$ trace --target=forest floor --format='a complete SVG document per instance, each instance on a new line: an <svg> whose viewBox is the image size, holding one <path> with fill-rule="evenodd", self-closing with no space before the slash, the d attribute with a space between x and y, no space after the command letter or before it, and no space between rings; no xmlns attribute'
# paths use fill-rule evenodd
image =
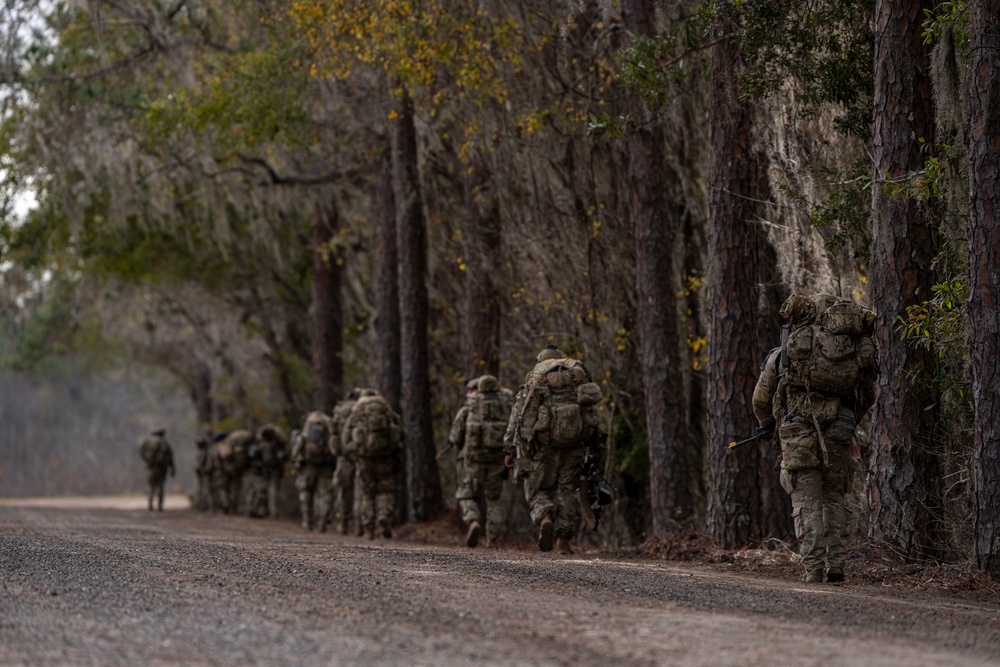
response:
<svg viewBox="0 0 1000 667"><path fill-rule="evenodd" d="M996 584L960 567L906 567L871 547L853 551L845 584L802 584L795 556L780 544L771 550L720 551L700 535L681 532L629 552L592 551L569 556L541 553L527 545L469 550L451 522L403 527L395 538L375 540L305 532L295 522L202 514L188 508L182 496L168 500L166 512L149 513L141 496L121 499L0 500L0 665L302 665L674 665L1000 665L1000 593Z"/></svg>

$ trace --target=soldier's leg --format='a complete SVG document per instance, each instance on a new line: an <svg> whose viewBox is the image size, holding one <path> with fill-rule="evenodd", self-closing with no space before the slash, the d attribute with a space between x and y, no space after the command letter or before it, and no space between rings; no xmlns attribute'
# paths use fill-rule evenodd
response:
<svg viewBox="0 0 1000 667"><path fill-rule="evenodd" d="M331 513L333 494L333 469L325 466L319 469L316 486L317 515L316 520L316 529L320 532L326 532L326 525L330 519Z"/></svg>
<svg viewBox="0 0 1000 667"><path fill-rule="evenodd" d="M359 488L359 501L358 516L359 526L370 538L374 538L374 531L376 519L376 498L378 487L378 481L373 459L367 458L362 458L357 461L356 483Z"/></svg>
<svg viewBox="0 0 1000 667"><path fill-rule="evenodd" d="M485 480L484 491L486 506L487 524L486 528L488 541L492 542L506 533L506 518L504 508L501 502L502 491L507 472L501 460L499 465L491 464L485 465L484 476Z"/></svg>
<svg viewBox="0 0 1000 667"><path fill-rule="evenodd" d="M392 537L392 527L394 522L398 473L396 462L393 457L388 457L378 460L378 489L376 501L377 507L377 521L383 537L388 538Z"/></svg>
<svg viewBox="0 0 1000 667"><path fill-rule="evenodd" d="M308 466L298 469L295 483L298 493L302 527L311 530L313 523L313 493L315 478L315 472Z"/></svg>
<svg viewBox="0 0 1000 667"><path fill-rule="evenodd" d="M157 482L157 505L158 511L163 511L163 507L165 490L166 470L158 471Z"/></svg>
<svg viewBox="0 0 1000 667"><path fill-rule="evenodd" d="M278 498L281 487L281 481L283 477L283 469L278 468L268 472L267 487L266 493L267 495L267 515L272 518L276 518L278 514Z"/></svg>
<svg viewBox="0 0 1000 667"><path fill-rule="evenodd" d="M803 469L791 473L791 497L796 534L799 542L803 565L807 574L822 573L825 561L826 546L823 504L823 475L819 469Z"/></svg>
<svg viewBox="0 0 1000 667"><path fill-rule="evenodd" d="M554 521L557 507L555 498L558 485L558 473L557 468L558 458L551 449L545 448L535 454L531 460L532 469L527 472L524 485L525 498L528 503L532 520L537 525L541 522L542 518L548 515Z"/></svg>
<svg viewBox="0 0 1000 667"><path fill-rule="evenodd" d="M842 444L828 443L829 464L824 471L822 492L826 547L826 561L828 572L834 572L830 580L842 580L847 553L845 539L850 523L850 512L846 498L850 475L850 444Z"/></svg>
<svg viewBox="0 0 1000 667"><path fill-rule="evenodd" d="M346 534L349 521L353 508L355 465L345 457L339 457L334 475L335 511L337 530L342 534Z"/></svg>
<svg viewBox="0 0 1000 667"><path fill-rule="evenodd" d="M148 510L153 512L154 506L155 482L155 475L152 468L147 468L146 478L148 490Z"/></svg>
<svg viewBox="0 0 1000 667"><path fill-rule="evenodd" d="M583 467L583 459L587 450L583 447L577 447L557 450L559 454L558 473L558 488L556 498L557 508L555 532L557 538L571 539L576 533L580 518L579 495L577 490L579 486Z"/></svg>
<svg viewBox="0 0 1000 667"><path fill-rule="evenodd" d="M481 522L479 502L483 472L482 466L471 461L467 461L463 467L463 476L460 484L456 490L455 497L458 502L463 522L468 525L474 522Z"/></svg>

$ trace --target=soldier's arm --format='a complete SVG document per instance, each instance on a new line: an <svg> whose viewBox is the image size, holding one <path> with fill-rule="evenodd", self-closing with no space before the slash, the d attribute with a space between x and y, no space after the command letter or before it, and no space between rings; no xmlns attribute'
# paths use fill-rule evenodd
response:
<svg viewBox="0 0 1000 667"><path fill-rule="evenodd" d="M779 379L777 361L780 349L776 348L771 351L763 364L754 390L752 402L754 413L762 429L773 427L775 423L775 419L772 413L773 402L777 389Z"/></svg>
<svg viewBox="0 0 1000 667"><path fill-rule="evenodd" d="M464 445L466 428L466 422L469 412L468 405L463 405L456 415L452 423L448 438L448 443L460 451Z"/></svg>

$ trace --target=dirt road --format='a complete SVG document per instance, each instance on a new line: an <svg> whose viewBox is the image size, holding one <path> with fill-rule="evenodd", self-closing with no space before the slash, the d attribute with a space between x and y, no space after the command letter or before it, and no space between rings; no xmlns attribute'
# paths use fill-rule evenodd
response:
<svg viewBox="0 0 1000 667"><path fill-rule="evenodd" d="M861 584L807 586L790 580L730 574L715 568L593 555L570 557L511 550L472 549L306 533L293 523L206 515L182 508L157 513L80 501L69 507L0 502L0 665L171 665L619 665L1000 665L1000 599L985 593L923 590L909 593Z"/></svg>

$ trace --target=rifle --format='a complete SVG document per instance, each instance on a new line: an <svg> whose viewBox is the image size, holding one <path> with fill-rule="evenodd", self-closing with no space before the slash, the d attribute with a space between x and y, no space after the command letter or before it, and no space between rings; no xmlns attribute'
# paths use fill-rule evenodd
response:
<svg viewBox="0 0 1000 667"><path fill-rule="evenodd" d="M736 448L745 444L756 442L760 440L769 440L773 438L775 431L774 425L764 428L758 428L756 434L750 437L739 441L732 442L728 445L728 449Z"/></svg>
<svg viewBox="0 0 1000 667"><path fill-rule="evenodd" d="M440 459L440 458L454 447L454 442L449 442L444 449L436 453L436 459Z"/></svg>
<svg viewBox="0 0 1000 667"><path fill-rule="evenodd" d="M589 453L583 458L583 468L581 478L581 485L578 489L584 517L589 528L597 530L604 505L610 505L613 501L612 491L617 492L617 488L604 477L599 469L596 458ZM610 487L611 492L604 486Z"/></svg>

